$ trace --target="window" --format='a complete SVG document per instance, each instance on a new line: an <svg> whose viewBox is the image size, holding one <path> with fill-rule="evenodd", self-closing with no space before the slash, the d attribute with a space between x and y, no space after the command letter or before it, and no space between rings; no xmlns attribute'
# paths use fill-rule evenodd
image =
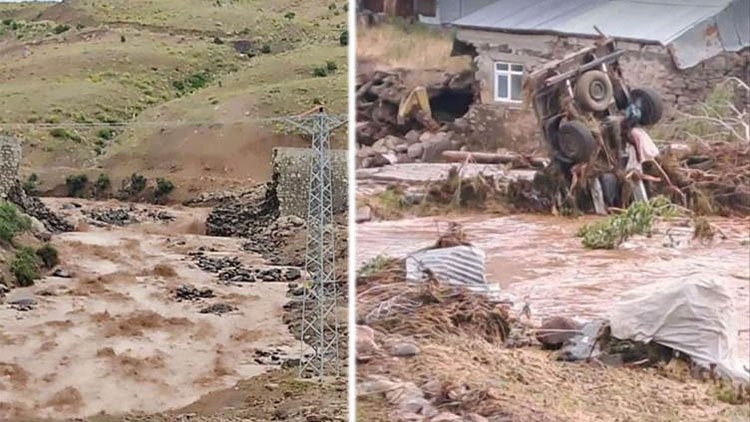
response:
<svg viewBox="0 0 750 422"><path fill-rule="evenodd" d="M495 100L501 102L520 103L522 100L523 65L504 62L495 62Z"/></svg>

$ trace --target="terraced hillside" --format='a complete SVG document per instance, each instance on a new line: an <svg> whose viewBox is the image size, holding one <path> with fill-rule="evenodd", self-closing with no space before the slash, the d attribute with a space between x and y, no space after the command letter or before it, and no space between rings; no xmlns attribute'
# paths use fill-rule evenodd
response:
<svg viewBox="0 0 750 422"><path fill-rule="evenodd" d="M84 172L94 176L104 172L116 182L136 171L150 177L169 177L183 194L267 177L270 148L279 145L304 145L305 141L285 134L283 128L259 122L257 118L302 112L319 103L338 113L346 110L346 49L342 42L346 26L346 1L164 0L68 0L61 3L0 4L0 130L20 136L24 142L24 174L38 173L42 191L61 184L69 174Z"/></svg>

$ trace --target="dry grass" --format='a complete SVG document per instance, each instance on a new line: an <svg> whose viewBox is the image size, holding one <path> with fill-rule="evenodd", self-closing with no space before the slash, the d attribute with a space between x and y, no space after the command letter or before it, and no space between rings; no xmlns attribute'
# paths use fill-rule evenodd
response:
<svg viewBox="0 0 750 422"><path fill-rule="evenodd" d="M436 69L449 72L459 72L471 67L471 60L467 57L451 57L453 42L453 34L447 31L432 28L417 24L412 25L392 23L366 28L358 28L357 43L357 60L362 61L371 61L380 66L392 68L403 68L415 70L432 70Z"/></svg>

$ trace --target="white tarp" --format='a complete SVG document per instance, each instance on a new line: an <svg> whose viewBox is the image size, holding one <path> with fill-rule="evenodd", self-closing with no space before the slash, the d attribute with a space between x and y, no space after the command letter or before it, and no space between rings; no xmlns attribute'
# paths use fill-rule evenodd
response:
<svg viewBox="0 0 750 422"><path fill-rule="evenodd" d="M711 364L716 364L716 370L720 374L742 382L750 382L750 375L743 366L749 364L737 355L737 330L735 324L735 310L732 297L724 286L714 281L702 280L676 280L672 282L650 284L628 292L621 302L614 307L610 316L612 335L617 338L643 342L655 342L682 352L690 356L694 362L707 367Z"/></svg>

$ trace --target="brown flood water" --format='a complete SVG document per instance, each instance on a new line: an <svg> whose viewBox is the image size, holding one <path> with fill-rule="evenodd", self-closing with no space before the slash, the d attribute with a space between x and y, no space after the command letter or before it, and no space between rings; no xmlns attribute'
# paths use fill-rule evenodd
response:
<svg viewBox="0 0 750 422"><path fill-rule="evenodd" d="M580 318L604 317L620 295L635 287L656 282L695 277L718 280L734 292L737 325L740 335L740 354L750 360L750 247L747 243L750 232L750 222L746 220L717 219L712 222L728 235L728 240L716 240L709 244L691 241L692 230L684 227L658 227L652 238L639 237L631 239L616 250L586 250L574 233L586 222L595 221L590 218L574 219L540 216L518 215L498 218L479 216L455 218L419 218L361 224L357 226L357 261L359 265L378 255L402 257L434 242L439 232L446 229L448 220L461 223L470 240L487 253L487 280L529 303L535 320L554 315L562 315Z"/></svg>

